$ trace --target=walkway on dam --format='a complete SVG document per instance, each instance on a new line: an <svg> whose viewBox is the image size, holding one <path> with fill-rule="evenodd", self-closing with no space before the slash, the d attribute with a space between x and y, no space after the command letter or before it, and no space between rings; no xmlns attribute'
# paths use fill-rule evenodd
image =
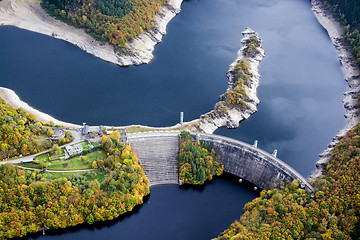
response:
<svg viewBox="0 0 360 240"><path fill-rule="evenodd" d="M224 165L224 171L232 174L248 181L263 189L270 189L278 187L282 184L287 184L295 179L299 180L301 186L307 190L312 192L313 188L301 174L288 165L272 155L260 149L248 144L234 139L212 134L204 134L202 133L198 135L200 141L206 141L216 152L217 156ZM150 181L150 186L166 184L178 184L178 164L177 157L179 149L180 131L161 131L159 132L147 132L132 134L128 134L128 142L135 151L141 165ZM196 138L195 134L191 134L194 139Z"/></svg>

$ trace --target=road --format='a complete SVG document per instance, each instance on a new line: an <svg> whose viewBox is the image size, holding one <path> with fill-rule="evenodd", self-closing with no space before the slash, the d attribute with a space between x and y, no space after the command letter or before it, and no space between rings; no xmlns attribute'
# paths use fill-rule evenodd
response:
<svg viewBox="0 0 360 240"><path fill-rule="evenodd" d="M66 131L70 131L73 135L74 136L74 140L70 143L63 145L60 147L64 147L79 143L85 140L86 138L81 133L81 129L71 129L63 128L62 130ZM15 159L14 160L0 161L0 165L8 163L17 164L23 162L21 161L31 160L35 157L42 154L47 153L51 150L47 150L34 154L30 155Z"/></svg>

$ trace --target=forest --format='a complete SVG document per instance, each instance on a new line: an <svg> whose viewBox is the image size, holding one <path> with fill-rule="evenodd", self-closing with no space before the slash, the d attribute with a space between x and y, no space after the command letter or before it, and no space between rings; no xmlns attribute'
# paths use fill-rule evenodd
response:
<svg viewBox="0 0 360 240"><path fill-rule="evenodd" d="M204 142L192 142L191 137L189 132L183 131L181 135L180 151L178 156L179 166L179 177L182 183L188 184L192 184L196 185L203 184L207 180L212 180L214 175L220 176L223 172L223 165L219 161L215 155L215 151L208 145Z"/></svg>
<svg viewBox="0 0 360 240"><path fill-rule="evenodd" d="M335 239L359 239L360 233L358 222L360 214L360 196L359 192L360 186L360 124L357 124L337 145L333 151L331 159L322 178L317 179L313 184L316 189L313 197L303 189L299 188L299 183L294 181L283 189L275 189L261 192L260 197L246 204L244 208L244 212L239 221L235 221L231 226L220 235L218 239L322 239L326 240Z"/></svg>
<svg viewBox="0 0 360 240"><path fill-rule="evenodd" d="M149 181L143 171L133 150L119 141L120 135L116 133L102 138L102 150L106 152L106 158L97 160L94 167L101 169L101 181L94 172L87 172L66 177L54 178L42 171L23 170L13 165L7 164L0 165L0 239L18 237L44 229L55 229L82 224L91 224L97 221L111 220L126 212L131 210L137 205L143 203L143 196L150 194Z"/></svg>
<svg viewBox="0 0 360 240"><path fill-rule="evenodd" d="M145 30L153 27L155 14L160 10L162 6L169 2L166 0L42 0L41 5L49 14L65 22L78 28L81 28L96 39L103 42L107 42L118 48L123 48L128 41L132 39Z"/></svg>
<svg viewBox="0 0 360 240"><path fill-rule="evenodd" d="M15 109L5 102L0 95L0 124L1 122L0 131L0 160L16 156L23 155L23 156L33 154L51 148L55 142L48 139L53 133L52 125L53 127L55 125L51 122L42 122L36 121L36 117L31 113L26 113L22 108ZM67 132L64 138L59 140L57 144L62 145L71 141L72 141L73 137L71 133Z"/></svg>
<svg viewBox="0 0 360 240"><path fill-rule="evenodd" d="M341 0L322 0L326 7L332 11L334 16L339 22L345 26L346 39L349 43L351 47L358 66L360 69L360 32L359 34L360 26L360 6L359 1L355 0L345 0L347 1Z"/></svg>

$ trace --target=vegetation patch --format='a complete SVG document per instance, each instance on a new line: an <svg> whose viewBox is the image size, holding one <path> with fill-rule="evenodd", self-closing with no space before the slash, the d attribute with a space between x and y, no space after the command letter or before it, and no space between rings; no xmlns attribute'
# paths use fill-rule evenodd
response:
<svg viewBox="0 0 360 240"><path fill-rule="evenodd" d="M246 85L250 84L251 72L250 74L248 62L244 60L240 60L236 65L232 73L233 77L233 83L232 88L231 90L226 92L224 96L224 100L226 105L236 105L242 107L242 108L246 106L246 102L244 102L249 100L249 98L246 92L245 87Z"/></svg>
<svg viewBox="0 0 360 240"><path fill-rule="evenodd" d="M52 147L55 142L47 139L52 136L54 132L52 128L55 125L51 122L42 122L36 121L36 117L31 113L27 113L21 108L15 109L8 104L0 97L0 124L1 122L0 131L0 160L17 156L22 155L24 156L37 153L43 151ZM64 138L58 140L58 144L64 144L72 141L73 137L70 132L65 132Z"/></svg>
<svg viewBox="0 0 360 240"><path fill-rule="evenodd" d="M135 205L143 203L143 197L149 194L149 181L143 171L133 150L119 141L119 135L115 134L103 137L102 147L106 157L104 160L97 160L97 164L103 162L104 171L95 171L83 173L45 173L41 171L25 171L9 164L0 165L0 239L24 236L28 233L37 232L44 228L57 229L84 223L91 224L96 221L112 220L121 214L132 210Z"/></svg>
<svg viewBox="0 0 360 240"><path fill-rule="evenodd" d="M211 149L209 145L204 142L191 142L191 137L189 132L183 131L181 134L180 152L178 156L179 166L179 176L182 183L192 184L196 185L199 184L203 184L207 180L212 180L214 175L220 176L223 172L223 165L219 161L215 155L215 151Z"/></svg>

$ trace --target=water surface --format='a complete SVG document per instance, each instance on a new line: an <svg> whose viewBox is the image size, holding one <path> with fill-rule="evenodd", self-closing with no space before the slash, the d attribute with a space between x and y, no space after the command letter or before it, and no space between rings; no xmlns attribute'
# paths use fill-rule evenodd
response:
<svg viewBox="0 0 360 240"><path fill-rule="evenodd" d="M251 143L258 138L260 147L270 152L275 148L279 150L278 156L306 177L314 170L316 160L331 139L345 124L343 107L341 102L346 86L335 51L326 32L311 13L309 0L234 0L220 1L192 0L183 2L181 13L168 24L168 33L161 44L156 46L155 59L148 65L124 68L100 60L63 41L11 27L0 27L0 85L15 90L20 97L34 107L61 120L76 123L86 122L92 125L102 124L111 125L143 124L153 126L168 126L178 123L180 110L185 112L185 120L191 120L212 109L218 98L227 88L226 72L230 63L236 58L236 53L240 46L241 32L248 26L258 32L263 41L266 57L260 65L261 80L258 90L260 100L259 111L236 130L221 129L215 132ZM121 239L209 239L217 235L241 214L244 203L254 198L254 194L247 189L222 180L217 180L202 191L179 189L175 186L153 188L149 202L133 214L109 225L91 229L84 227L59 234L43 237L57 239L93 239L98 238Z"/></svg>

